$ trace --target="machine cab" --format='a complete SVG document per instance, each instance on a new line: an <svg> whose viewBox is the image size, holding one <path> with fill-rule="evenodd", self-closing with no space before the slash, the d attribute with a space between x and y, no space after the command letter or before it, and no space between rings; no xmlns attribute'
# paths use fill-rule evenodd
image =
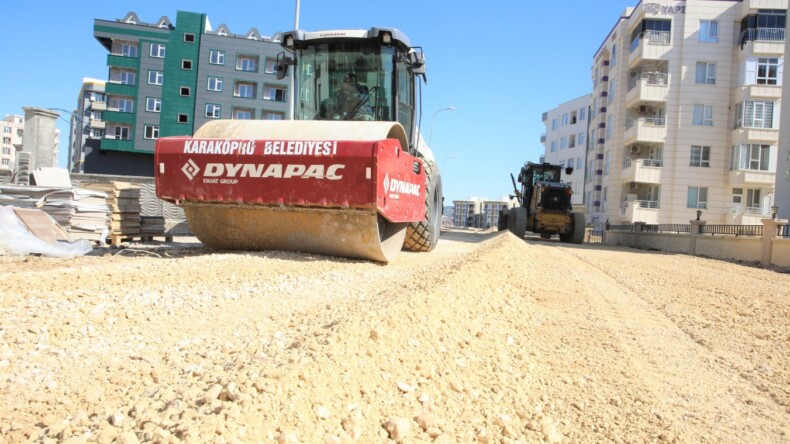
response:
<svg viewBox="0 0 790 444"><path fill-rule="evenodd" d="M411 47L407 37L395 28L372 28L368 30L346 30L311 32L297 30L282 34L282 46L293 54L291 58L282 53L278 60L278 77L285 78L289 66L293 66L295 77L293 119L298 120L330 120L399 122L404 128L414 152L418 137L416 125L417 111L416 83L419 76L425 77L425 66L422 52Z"/></svg>

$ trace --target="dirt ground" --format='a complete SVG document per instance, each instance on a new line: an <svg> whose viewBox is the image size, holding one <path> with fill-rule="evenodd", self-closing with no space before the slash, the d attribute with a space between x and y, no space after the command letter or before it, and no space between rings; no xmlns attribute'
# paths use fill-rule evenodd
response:
<svg viewBox="0 0 790 444"><path fill-rule="evenodd" d="M176 243L71 259L0 257L0 442L272 442L288 443L401 442L468 443L707 442L790 443L790 274L708 259L595 245L567 245L554 241L520 240L508 233L445 232L437 250L430 254L404 253L391 265L282 252L237 253L212 251L193 243Z"/></svg>

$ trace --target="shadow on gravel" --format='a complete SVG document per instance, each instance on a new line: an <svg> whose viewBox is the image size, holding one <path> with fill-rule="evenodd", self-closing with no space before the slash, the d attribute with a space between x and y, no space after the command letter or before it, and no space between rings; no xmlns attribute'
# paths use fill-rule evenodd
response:
<svg viewBox="0 0 790 444"><path fill-rule="evenodd" d="M482 231L478 230L451 228L442 228L440 240L447 240L470 243L481 243L486 241L495 237L500 233L496 231L488 230Z"/></svg>

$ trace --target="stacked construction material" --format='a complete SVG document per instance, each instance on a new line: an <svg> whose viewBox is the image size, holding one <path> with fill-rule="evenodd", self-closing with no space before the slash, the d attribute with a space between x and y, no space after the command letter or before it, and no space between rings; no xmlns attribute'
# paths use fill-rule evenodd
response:
<svg viewBox="0 0 790 444"><path fill-rule="evenodd" d="M109 184L89 184L85 186L93 190L104 191L107 195L106 203L109 207L111 212L110 234L111 242L114 244L120 243L121 239L129 238L140 237L141 208L140 203L140 190L139 186L126 182L115 181Z"/></svg>
<svg viewBox="0 0 790 444"><path fill-rule="evenodd" d="M191 235L186 223L183 209L169 202L157 198L155 184L150 184L141 184L141 195L142 215L144 218L148 216L161 216L163 219L163 224L162 235L169 237L183 235Z"/></svg>
<svg viewBox="0 0 790 444"><path fill-rule="evenodd" d="M13 206L21 208L38 208L50 215L68 234L72 240L83 239L95 241L101 241L106 237L109 219L109 209L106 203L106 194L102 192L77 188L1 185L0 190L0 204Z"/></svg>
<svg viewBox="0 0 790 444"><path fill-rule="evenodd" d="M165 220L163 216L141 216L141 220L140 231L142 237L146 237L150 238L156 236L158 237L165 236Z"/></svg>

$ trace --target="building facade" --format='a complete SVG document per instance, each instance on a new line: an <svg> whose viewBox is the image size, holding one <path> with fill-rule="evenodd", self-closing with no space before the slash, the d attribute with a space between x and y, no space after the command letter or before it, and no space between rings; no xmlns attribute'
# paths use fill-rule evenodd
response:
<svg viewBox="0 0 790 444"><path fill-rule="evenodd" d="M288 109L288 82L276 80L275 58L282 49L276 40L262 35L254 28L245 34L233 34L224 23L214 30L205 14L178 11L175 25L166 16L153 23L143 23L133 11L121 20L110 21L97 19L94 23L94 36L107 51L108 78L104 86L105 108L92 110L86 122L101 121L104 125L103 133L97 129L88 139L98 139L98 150L85 143L82 172L91 173L153 175L153 153L156 140L161 136L191 135L204 123L213 119L284 119ZM83 110L86 90L84 84L77 110ZM86 121L84 111L81 118Z"/></svg>
<svg viewBox="0 0 790 444"><path fill-rule="evenodd" d="M17 115L6 115L0 122L2 129L2 150L0 156L0 169L11 171L15 169L16 161L16 152L22 148L24 129L24 117Z"/></svg>
<svg viewBox="0 0 790 444"><path fill-rule="evenodd" d="M604 223L687 223L700 209L709 223L759 224L759 219L768 215L773 201L776 175L787 4L787 0L701 1L659 1L641 2L621 16L594 56L592 72L593 87L586 184L589 197L586 203L591 222L597 226Z"/></svg>
<svg viewBox="0 0 790 444"><path fill-rule="evenodd" d="M554 164L558 164L564 167L573 167L574 171L570 176L563 170L561 180L572 185L573 192L572 205L583 205L585 196L584 187L585 183L586 157L587 151L589 124L589 115L592 98L590 93L564 103L553 109L543 113L542 120L546 128L544 133L541 137L541 141L544 146L544 154L539 161Z"/></svg>
<svg viewBox="0 0 790 444"><path fill-rule="evenodd" d="M500 209L513 208L517 203L513 200L503 197L499 200L494 201L470 196L469 200L457 200L453 201L453 225L457 227L468 228L479 228L483 229L497 227Z"/></svg>

